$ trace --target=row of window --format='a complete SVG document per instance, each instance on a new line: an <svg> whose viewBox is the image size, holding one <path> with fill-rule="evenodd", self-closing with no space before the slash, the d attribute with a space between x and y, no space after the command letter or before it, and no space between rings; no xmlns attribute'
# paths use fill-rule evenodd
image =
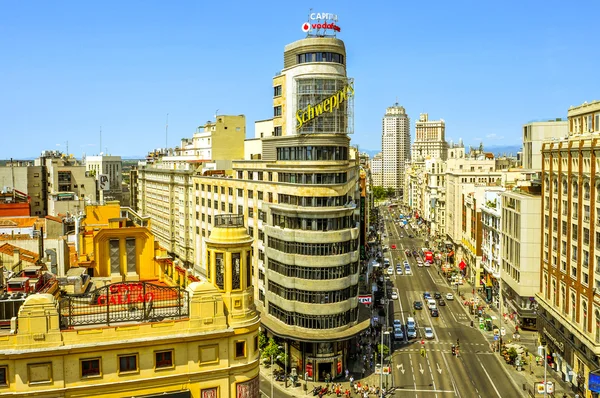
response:
<svg viewBox="0 0 600 398"><path fill-rule="evenodd" d="M102 357L80 359L80 378L82 379L102 377ZM126 375L139 372L139 353L129 353L117 356L117 373ZM172 369L175 365L173 349L154 351L154 370ZM38 371L27 373L31 374L35 373L38 379L30 379L28 383L37 382L49 382L53 380L52 375L52 362L28 364L29 369L33 368ZM245 358L247 354L246 341L235 341L235 359ZM9 367L3 364L0 368L0 386L9 386ZM254 353L258 352L258 337L254 336Z"/></svg>
<svg viewBox="0 0 600 398"><path fill-rule="evenodd" d="M288 204L296 206L311 207L337 207L342 206L352 201L352 197L343 195L339 196L321 197L311 197L299 196L284 194L278 194L278 202L281 204Z"/></svg>
<svg viewBox="0 0 600 398"><path fill-rule="evenodd" d="M327 184L341 184L347 182L347 173L343 172L339 173L279 173L278 180L280 182L302 184L329 185Z"/></svg>
<svg viewBox="0 0 600 398"><path fill-rule="evenodd" d="M309 53L297 54L297 64L303 63L312 62L332 62L337 63L344 64L344 56L341 54L329 52L313 52Z"/></svg>
<svg viewBox="0 0 600 398"><path fill-rule="evenodd" d="M354 308L342 313L327 315L309 315L285 310L271 303L268 306L270 316L271 315L288 325L311 329L331 329L346 326L358 320L358 308Z"/></svg>
<svg viewBox="0 0 600 398"><path fill-rule="evenodd" d="M296 265L289 265L281 263L270 258L268 264L269 269L286 276L295 278L315 280L327 280L343 278L356 274L358 271L359 262L356 262L340 266L328 267L307 267Z"/></svg>
<svg viewBox="0 0 600 398"><path fill-rule="evenodd" d="M272 219L272 225L284 228L304 230L325 231L332 231L345 229L354 227L356 223L353 216L348 216L332 218L321 218L317 219L296 217L286 216L277 214L273 214Z"/></svg>
<svg viewBox="0 0 600 398"><path fill-rule="evenodd" d="M287 300L316 304L324 304L341 302L357 296L358 292L358 285L353 285L341 290L331 291L310 291L291 288L287 288L281 285L271 281L269 281L268 286L269 291Z"/></svg>
<svg viewBox="0 0 600 398"><path fill-rule="evenodd" d="M272 237L268 237L268 247L285 253L292 254L319 256L344 254L356 251L359 243L358 239L341 242L327 243L313 243L291 242L278 239Z"/></svg>
<svg viewBox="0 0 600 398"><path fill-rule="evenodd" d="M301 146L299 147L283 147L277 148L277 160L302 160L315 161L338 160L348 160L348 147L326 146Z"/></svg>

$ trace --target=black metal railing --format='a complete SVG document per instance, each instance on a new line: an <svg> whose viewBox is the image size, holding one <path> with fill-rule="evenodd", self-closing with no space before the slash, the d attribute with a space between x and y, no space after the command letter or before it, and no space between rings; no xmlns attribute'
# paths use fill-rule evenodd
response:
<svg viewBox="0 0 600 398"><path fill-rule="evenodd" d="M167 319L181 319L189 316L189 293L179 287L161 286L146 282L124 282L104 286L93 291L84 296L70 296L59 300L60 329L65 329L78 326L103 324L108 325L123 322L155 322Z"/></svg>

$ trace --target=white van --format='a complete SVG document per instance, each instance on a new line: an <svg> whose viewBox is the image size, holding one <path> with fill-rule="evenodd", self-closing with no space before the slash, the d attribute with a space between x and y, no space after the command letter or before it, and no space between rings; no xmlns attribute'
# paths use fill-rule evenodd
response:
<svg viewBox="0 0 600 398"><path fill-rule="evenodd" d="M428 307L430 310L433 309L437 308L436 303L437 302L433 299L428 299L427 302Z"/></svg>

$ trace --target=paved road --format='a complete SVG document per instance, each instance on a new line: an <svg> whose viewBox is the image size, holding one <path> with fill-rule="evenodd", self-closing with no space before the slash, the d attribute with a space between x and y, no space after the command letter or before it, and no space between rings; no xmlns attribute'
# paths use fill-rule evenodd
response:
<svg viewBox="0 0 600 398"><path fill-rule="evenodd" d="M496 356L492 354L489 347L491 336L482 334L479 330L471 327L471 318L467 315L459 298L454 300L446 300L446 306L439 306L439 317L431 317L430 311L425 308L421 310L413 310L413 304L415 300L423 301L423 292L427 291L433 294L438 291L444 296L452 290L444 278L438 274L438 266L419 267L413 256L407 257L404 253L405 247L419 252L425 244L421 237L408 238L408 234L417 235L409 226L402 229L395 223L386 220L387 245L397 247L385 253L395 270L398 262L407 260L411 266L412 275L394 273L393 280L400 296L390 307L390 313L405 325L407 316L415 316L419 338L395 342L392 362L393 380L388 380L389 385L396 387L396 396L409 397L521 397L522 392L509 377ZM425 340L423 330L427 325L434 329L434 339ZM459 338L459 357L452 355L452 345L457 343ZM391 217L390 211L386 210L382 212L385 217ZM421 352L421 347L425 347L425 356Z"/></svg>

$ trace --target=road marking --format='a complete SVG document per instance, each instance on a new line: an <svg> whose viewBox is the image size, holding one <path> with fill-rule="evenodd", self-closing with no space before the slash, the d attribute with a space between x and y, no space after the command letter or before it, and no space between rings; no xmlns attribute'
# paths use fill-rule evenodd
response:
<svg viewBox="0 0 600 398"><path fill-rule="evenodd" d="M454 376L451 371L446 358L444 354L442 354L442 359L443 359L447 369L449 370L450 379L456 396L460 398L461 396L456 384Z"/></svg>
<svg viewBox="0 0 600 398"><path fill-rule="evenodd" d="M493 382L490 376L485 368L477 356L476 357L476 358L486 375L488 379L492 385L494 389L494 390L498 396L499 397L501 398L501 396L499 392Z"/></svg>
<svg viewBox="0 0 600 398"><path fill-rule="evenodd" d="M440 375L441 375L442 371L442 369L440 367L438 362L436 362L437 370Z"/></svg>
<svg viewBox="0 0 600 398"><path fill-rule="evenodd" d="M451 393L456 391L450 390L446 390L426 389L412 389L398 388L398 387L394 390L398 391L415 392L424 392L443 393Z"/></svg>
<svg viewBox="0 0 600 398"><path fill-rule="evenodd" d="M419 371L422 375L424 372L424 371L422 367L422 365L423 364L419 363Z"/></svg>
<svg viewBox="0 0 600 398"><path fill-rule="evenodd" d="M405 373L405 369L403 368L403 364L399 364L398 366L397 364L397 369L399 369L402 373L403 374Z"/></svg>

